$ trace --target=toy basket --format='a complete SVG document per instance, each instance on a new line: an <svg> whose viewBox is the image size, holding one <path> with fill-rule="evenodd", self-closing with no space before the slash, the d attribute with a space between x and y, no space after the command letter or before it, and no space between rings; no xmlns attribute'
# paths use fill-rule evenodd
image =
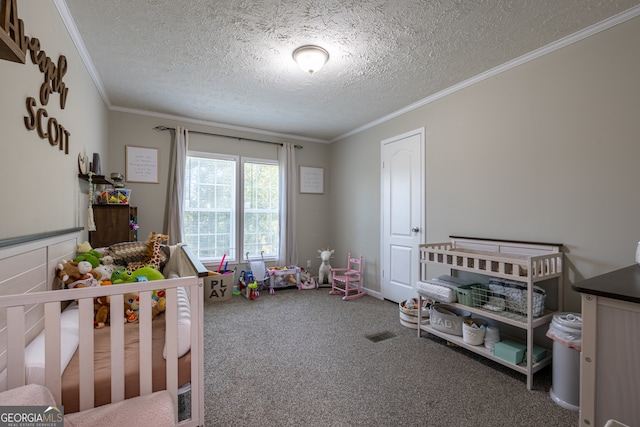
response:
<svg viewBox="0 0 640 427"><path fill-rule="evenodd" d="M125 204L125 205L129 204L129 201L131 193L131 189L112 189L106 190L102 193L102 198L105 200L106 204Z"/></svg>
<svg viewBox="0 0 640 427"><path fill-rule="evenodd" d="M300 282L300 268L296 266L288 266L286 267L277 267L268 269L268 274L270 277L270 282L271 288L282 288L292 286L297 286Z"/></svg>
<svg viewBox="0 0 640 427"><path fill-rule="evenodd" d="M409 300L403 301L399 303L399 309L400 323L404 326L414 329L417 329L418 325L418 308L407 308L410 307L416 307L417 303L416 299ZM429 313L426 300L423 300L423 304L421 316L422 316L422 324L426 324L429 323Z"/></svg>

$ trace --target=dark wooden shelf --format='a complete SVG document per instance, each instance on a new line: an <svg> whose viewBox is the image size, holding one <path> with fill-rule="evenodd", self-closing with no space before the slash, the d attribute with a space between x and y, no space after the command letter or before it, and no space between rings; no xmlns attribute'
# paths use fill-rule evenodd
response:
<svg viewBox="0 0 640 427"><path fill-rule="evenodd" d="M130 221L137 223L137 207L123 204L107 204L105 205L94 205L92 206L96 231L89 231L89 242L93 248L106 247L116 243L137 241L137 230L131 230Z"/></svg>
<svg viewBox="0 0 640 427"><path fill-rule="evenodd" d="M114 185L114 183L103 175L92 175L92 183L95 184L103 184ZM78 174L78 177L86 181L89 181L89 175L87 174Z"/></svg>

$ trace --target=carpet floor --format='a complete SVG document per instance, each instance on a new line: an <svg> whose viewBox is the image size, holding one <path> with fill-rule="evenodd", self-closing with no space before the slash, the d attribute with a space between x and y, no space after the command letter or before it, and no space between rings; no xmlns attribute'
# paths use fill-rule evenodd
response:
<svg viewBox="0 0 640 427"><path fill-rule="evenodd" d="M400 325L397 304L367 296L351 301L342 301L339 296L329 295L327 287L315 290L281 289L271 296L264 292L255 301L236 295L227 301L205 302L204 320L205 408L206 426L506 426L577 426L578 414L560 407L551 400L548 393L551 382L551 365L535 375L533 390L527 390L525 376L463 349L448 346L445 341L430 335L418 338L417 331Z"/></svg>

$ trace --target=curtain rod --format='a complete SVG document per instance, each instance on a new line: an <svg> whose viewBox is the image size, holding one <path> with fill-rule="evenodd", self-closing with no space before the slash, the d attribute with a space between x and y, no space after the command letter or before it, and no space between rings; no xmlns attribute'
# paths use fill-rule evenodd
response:
<svg viewBox="0 0 640 427"><path fill-rule="evenodd" d="M190 134L191 133L228 138L239 140L243 140L253 142L275 144L282 146L284 144L282 143L246 138L241 137L237 137L226 135L197 131L193 131L189 130ZM160 125L153 128L157 131L163 131L170 130L175 131L175 128L163 126ZM298 149L302 149L304 147L300 145L294 145L294 147Z"/></svg>

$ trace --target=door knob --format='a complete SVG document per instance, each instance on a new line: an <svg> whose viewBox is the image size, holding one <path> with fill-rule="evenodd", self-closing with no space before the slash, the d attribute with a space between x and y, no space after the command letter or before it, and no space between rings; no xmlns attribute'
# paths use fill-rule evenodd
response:
<svg viewBox="0 0 640 427"><path fill-rule="evenodd" d="M420 231L420 228L418 227L413 227L411 230L411 231L416 233Z"/></svg>

